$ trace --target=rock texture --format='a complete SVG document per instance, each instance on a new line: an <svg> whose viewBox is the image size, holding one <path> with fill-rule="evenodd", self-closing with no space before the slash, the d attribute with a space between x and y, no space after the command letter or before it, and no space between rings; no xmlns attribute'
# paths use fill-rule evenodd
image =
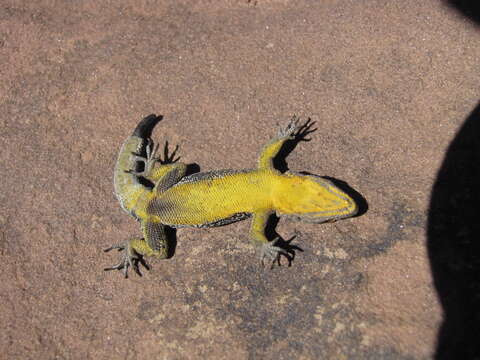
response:
<svg viewBox="0 0 480 360"><path fill-rule="evenodd" d="M472 181L478 174L478 127L465 124L479 122L480 36L475 17L441 1L269 0L209 1L12 1L0 2L0 159L1 163L0 206L0 352L7 359L429 359L453 354L478 355L471 329L478 329L478 278L473 275L480 267L472 241L479 228L472 228L480 197ZM277 232L301 248L290 267L262 269L248 241L249 221L211 230L178 230L175 255L167 261L149 261L153 269L140 278L101 270L118 260L101 249L139 233L138 224L123 213L112 193L112 172L118 148L140 118L152 112L165 115L153 134L156 140L179 146L181 161L198 164L202 171L217 168L246 168L254 166L261 146L294 114L317 122L311 141L300 143L287 159L290 169L334 177L347 183L367 200L361 216L332 224L317 225L279 221Z"/></svg>

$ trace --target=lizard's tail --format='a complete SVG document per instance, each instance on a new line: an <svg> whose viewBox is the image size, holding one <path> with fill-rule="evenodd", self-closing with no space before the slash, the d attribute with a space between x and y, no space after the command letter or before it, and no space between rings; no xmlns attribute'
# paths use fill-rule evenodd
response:
<svg viewBox="0 0 480 360"><path fill-rule="evenodd" d="M142 119L135 129L132 135L143 139L147 139L150 138L152 132L154 127L163 117L162 115L156 116L158 115L152 114L151 114Z"/></svg>

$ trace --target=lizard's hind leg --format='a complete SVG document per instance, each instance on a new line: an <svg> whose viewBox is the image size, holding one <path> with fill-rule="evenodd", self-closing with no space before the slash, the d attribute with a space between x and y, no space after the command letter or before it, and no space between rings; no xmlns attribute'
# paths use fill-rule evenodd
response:
<svg viewBox="0 0 480 360"><path fill-rule="evenodd" d="M108 252L116 248L119 251L124 251L119 263L115 265L110 267L104 268L105 271L114 270L122 270L126 279L128 276L128 268L132 267L136 273L140 276L142 276L138 264L141 263L148 271L150 266L144 261L142 253L137 252L136 248L140 248L146 245L144 239L135 238L125 241L124 243L120 244L113 245L103 251Z"/></svg>
<svg viewBox="0 0 480 360"><path fill-rule="evenodd" d="M112 267L105 268L104 270L122 270L126 278L128 277L128 268L132 267L139 276L142 276L139 270L138 264L140 263L149 271L149 265L144 261L143 256L152 256L163 259L168 257L168 246L167 237L165 231L165 226L159 223L146 222L142 222L142 227L145 238L136 238L128 240L122 244L114 245L104 250L106 252L116 249L124 252L120 262Z"/></svg>
<svg viewBox="0 0 480 360"><path fill-rule="evenodd" d="M143 162L144 166L142 171L136 171L136 169L132 169L127 172L137 176L142 176L146 178L152 171L156 163L160 158L156 156L159 146L159 144L154 144L153 140L149 139L145 149L146 153L145 157L136 153L132 153L132 159L137 162Z"/></svg>

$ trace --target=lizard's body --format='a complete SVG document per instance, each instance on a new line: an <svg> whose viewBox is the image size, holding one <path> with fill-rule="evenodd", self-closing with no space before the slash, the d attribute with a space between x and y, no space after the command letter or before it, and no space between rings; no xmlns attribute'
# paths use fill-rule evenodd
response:
<svg viewBox="0 0 480 360"><path fill-rule="evenodd" d="M164 230L165 225L176 228L181 227L208 227L224 225L253 216L251 235L252 239L256 245L261 246L262 256L275 260L283 250L267 240L264 231L268 218L272 213L310 222L321 223L355 215L357 208L355 202L347 195L327 180L313 175L306 175L289 172L283 174L273 168L273 160L286 140L291 139L296 129L293 122L263 149L257 169L245 170L219 170L185 176L186 164L176 163L154 167L157 160L154 155L156 151L150 138L151 131L158 120L156 116L150 115L139 124L133 135L126 140L120 151L114 175L115 193L124 210L141 222L144 238L130 240L124 245L112 247L126 250L126 257L120 264L108 269L126 269L132 265L138 273L137 263L138 254L163 258L167 257L167 242Z"/></svg>

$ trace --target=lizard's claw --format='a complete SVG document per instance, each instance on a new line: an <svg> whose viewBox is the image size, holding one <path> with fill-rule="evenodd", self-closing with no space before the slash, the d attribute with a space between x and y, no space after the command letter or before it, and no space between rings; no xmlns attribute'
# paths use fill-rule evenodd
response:
<svg viewBox="0 0 480 360"><path fill-rule="evenodd" d="M278 138L282 138L286 137L290 139L296 139L300 141L309 141L312 139L307 139L306 136L316 131L316 128L312 128L315 122L308 118L306 122L300 125L300 119L294 115L288 124L285 128L280 128L278 132Z"/></svg>
<svg viewBox="0 0 480 360"><path fill-rule="evenodd" d="M134 169L128 170L128 172L134 175L139 176L148 177L156 162L160 161L160 157L156 156L159 148L159 144L155 144L152 139L149 138L145 149L146 153L146 157L140 155L132 152L132 161L144 162L144 167L142 171L137 171Z"/></svg>
<svg viewBox="0 0 480 360"><path fill-rule="evenodd" d="M104 268L105 271L114 270L123 270L124 277L128 279L128 268L132 267L136 273L140 276L142 275L139 269L139 262L148 270L150 269L148 265L144 260L141 254L138 254L131 246L129 241L126 241L125 243L113 245L105 250L104 248L104 252L108 252L114 249L125 252L121 258L120 262L115 265L110 267Z"/></svg>
<svg viewBox="0 0 480 360"><path fill-rule="evenodd" d="M152 139L149 138L147 141L148 141L146 148L146 157L148 162L155 162L159 160L160 158L156 156L156 154L159 148L159 143L155 144Z"/></svg>
<svg viewBox="0 0 480 360"><path fill-rule="evenodd" d="M299 125L299 119L294 115L288 124L285 128L280 128L277 136L280 138L288 137L289 138L293 138L294 136L295 131L299 128L298 123Z"/></svg>
<svg viewBox="0 0 480 360"><path fill-rule="evenodd" d="M263 244L260 251L260 257L262 266L266 266L264 264L264 260L267 259L272 262L271 263L271 269L277 260L280 264L280 254L282 254L289 258L289 253L284 249L280 247L275 245L278 239L277 239L270 242L266 243Z"/></svg>

